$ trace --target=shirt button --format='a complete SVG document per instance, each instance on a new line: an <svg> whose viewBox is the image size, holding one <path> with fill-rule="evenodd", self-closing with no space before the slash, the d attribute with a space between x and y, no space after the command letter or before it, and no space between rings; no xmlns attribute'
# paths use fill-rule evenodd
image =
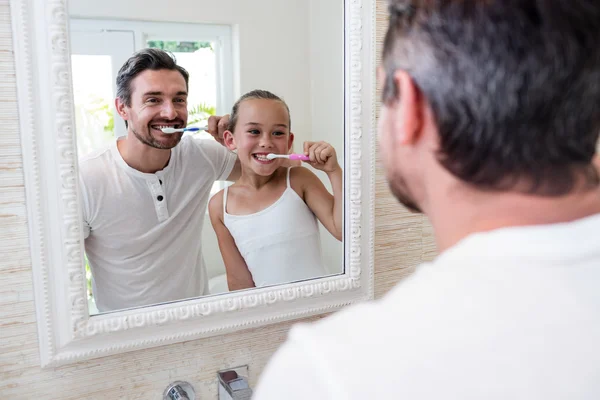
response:
<svg viewBox="0 0 600 400"><path fill-rule="evenodd" d="M163 184L162 180L159 179L160 186L161 185Z"/></svg>
<svg viewBox="0 0 600 400"><path fill-rule="evenodd" d="M162 201L164 199L162 195L159 195L157 198L158 201Z"/></svg>

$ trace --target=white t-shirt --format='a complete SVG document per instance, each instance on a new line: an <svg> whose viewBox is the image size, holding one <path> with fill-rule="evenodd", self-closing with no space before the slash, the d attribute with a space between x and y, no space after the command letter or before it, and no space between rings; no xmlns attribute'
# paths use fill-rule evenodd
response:
<svg viewBox="0 0 600 400"><path fill-rule="evenodd" d="M80 181L86 253L92 270L94 299L100 312L153 304L200 296L207 293L207 278L202 253L201 233L211 188L215 181L227 179L238 157L213 140L199 140L186 135L171 152L171 157L167 166L154 174L143 173L128 166L122 158L115 142L108 147L83 158L80 162Z"/></svg>
<svg viewBox="0 0 600 400"><path fill-rule="evenodd" d="M294 327L287 342L280 348L266 368L256 389L253 400L305 399L318 400L388 399L527 400L600 399L600 214L570 223L534 227L508 228L470 236L438 257L434 262L422 265L412 276L402 281L381 300L351 307L314 324Z"/></svg>

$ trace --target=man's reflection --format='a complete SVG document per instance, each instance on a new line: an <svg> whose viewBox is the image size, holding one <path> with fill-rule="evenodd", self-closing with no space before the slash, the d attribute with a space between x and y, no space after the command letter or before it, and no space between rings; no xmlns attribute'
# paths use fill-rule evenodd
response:
<svg viewBox="0 0 600 400"><path fill-rule="evenodd" d="M207 279L202 254L201 232L211 188L216 180L237 180L241 174L236 155L215 141L198 139L180 134L164 134L161 127L185 127L188 118L187 109L188 73L166 52L156 49L144 49L131 57L118 72L116 107L127 127L127 136L83 158L80 162L80 183L84 226L85 248L93 276L93 291L98 310L102 312L200 296L208 293Z"/></svg>

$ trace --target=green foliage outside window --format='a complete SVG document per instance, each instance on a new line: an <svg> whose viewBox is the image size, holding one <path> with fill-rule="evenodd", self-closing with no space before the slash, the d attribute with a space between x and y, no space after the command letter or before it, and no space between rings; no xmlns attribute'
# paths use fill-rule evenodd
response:
<svg viewBox="0 0 600 400"><path fill-rule="evenodd" d="M211 106L205 103L202 103L192 107L188 111L188 120L187 124L190 125L196 124L202 121L208 120L208 116L215 115L216 111L215 106Z"/></svg>
<svg viewBox="0 0 600 400"><path fill-rule="evenodd" d="M199 42L177 41L148 41L146 45L150 48L158 48L167 51L175 53L189 53L194 52L202 48L209 48L214 51L211 42Z"/></svg>
<svg viewBox="0 0 600 400"><path fill-rule="evenodd" d="M92 291L91 272L89 262L87 257L88 256L84 254L85 271L86 277L87 286L88 298L91 298L93 294Z"/></svg>

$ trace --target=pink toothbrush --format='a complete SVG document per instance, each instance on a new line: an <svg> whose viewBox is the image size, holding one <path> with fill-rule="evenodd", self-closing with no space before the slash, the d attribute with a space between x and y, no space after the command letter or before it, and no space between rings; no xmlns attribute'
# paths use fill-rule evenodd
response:
<svg viewBox="0 0 600 400"><path fill-rule="evenodd" d="M292 160L310 161L310 157L302 154L279 155L271 153L266 156L267 159L271 160L277 158L284 158Z"/></svg>

